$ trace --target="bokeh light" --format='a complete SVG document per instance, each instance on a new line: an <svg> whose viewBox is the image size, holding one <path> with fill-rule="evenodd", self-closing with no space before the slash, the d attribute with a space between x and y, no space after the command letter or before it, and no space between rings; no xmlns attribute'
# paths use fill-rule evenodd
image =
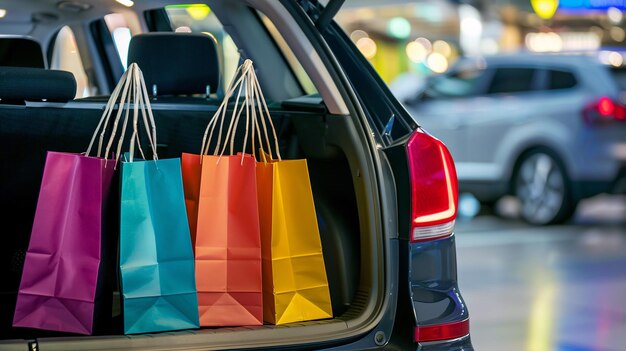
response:
<svg viewBox="0 0 626 351"><path fill-rule="evenodd" d="M406 51L407 55L412 62L418 63L423 61L429 53L429 51L421 42L415 41L410 41L406 47Z"/></svg>
<svg viewBox="0 0 626 351"><path fill-rule="evenodd" d="M435 52L434 52L427 56L427 62L426 60L427 65L433 72L437 73L441 73L445 72L448 68L448 62L446 58L446 57L439 53Z"/></svg>
<svg viewBox="0 0 626 351"><path fill-rule="evenodd" d="M371 38L367 37L364 37L359 39L356 43L356 45L363 55L368 59L369 59L373 58L376 54L377 50L377 46L376 44Z"/></svg>
<svg viewBox="0 0 626 351"><path fill-rule="evenodd" d="M499 51L499 45L497 41L495 39L491 38L486 38L482 40L481 41L481 50L483 54L490 55L497 54Z"/></svg>
<svg viewBox="0 0 626 351"><path fill-rule="evenodd" d="M350 35L351 40L356 43L359 39L369 37L369 36L366 31L360 30L354 30Z"/></svg>
<svg viewBox="0 0 626 351"><path fill-rule="evenodd" d="M431 42L427 38L421 37L419 37L414 41L420 44L430 53L432 50L432 46Z"/></svg>
<svg viewBox="0 0 626 351"><path fill-rule="evenodd" d="M598 58L601 63L607 65L611 65L617 67L618 67L624 64L624 56L619 52L613 51L603 50L598 53Z"/></svg>
<svg viewBox="0 0 626 351"><path fill-rule="evenodd" d="M559 1L557 0L531 0L531 5L536 14L540 17L544 19L549 19L553 17L557 10Z"/></svg>
<svg viewBox="0 0 626 351"><path fill-rule="evenodd" d="M610 36L614 41L621 42L626 39L626 33L624 29L620 27L616 26L612 26L609 32Z"/></svg>
<svg viewBox="0 0 626 351"><path fill-rule="evenodd" d="M452 50L450 45L445 41L442 40L438 40L433 43L433 51L441 54L446 57L450 57L452 53Z"/></svg>
<svg viewBox="0 0 626 351"><path fill-rule="evenodd" d="M186 11L193 20L199 21L203 20L208 16L210 12L210 7L205 4L192 4L192 5L187 6Z"/></svg>
<svg viewBox="0 0 626 351"><path fill-rule="evenodd" d="M623 56L619 53L617 52L611 52L608 57L608 61L612 66L619 67L623 64L624 60Z"/></svg>
<svg viewBox="0 0 626 351"><path fill-rule="evenodd" d="M409 21L403 17L394 17L388 22L387 29L387 33L391 36L398 39L405 39L409 37L411 33L411 25Z"/></svg>
<svg viewBox="0 0 626 351"><path fill-rule="evenodd" d="M610 21L615 24L617 24L621 22L623 17L622 11L619 9L615 7L609 7L607 11L607 16Z"/></svg>
<svg viewBox="0 0 626 351"><path fill-rule="evenodd" d="M563 41L561 37L557 34L553 32L547 33L529 33L526 35L525 42L529 50L536 52L557 52L563 50Z"/></svg>

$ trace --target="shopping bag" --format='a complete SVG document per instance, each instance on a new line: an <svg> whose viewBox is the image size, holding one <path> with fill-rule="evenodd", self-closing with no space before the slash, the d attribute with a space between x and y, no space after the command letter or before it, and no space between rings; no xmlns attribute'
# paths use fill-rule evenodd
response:
<svg viewBox="0 0 626 351"><path fill-rule="evenodd" d="M189 154L182 154L183 176L187 205L197 206L193 209L188 209L189 221L195 229L194 237L196 272L200 321L201 326L227 326L258 325L262 324L262 310L261 250L255 167L256 161L252 155L240 153L235 154L233 150L234 134L238 127L239 117L244 108L240 108L237 99L222 148L221 140L227 105L230 98L239 87L239 97L244 83L245 73L250 64L248 59L238 70L236 74L243 73L228 88L223 102L207 127L207 132L212 131L203 142L201 155ZM209 143L219 124L218 141L213 155L208 155ZM230 156L224 154L227 144L231 146Z"/></svg>
<svg viewBox="0 0 626 351"><path fill-rule="evenodd" d="M196 230L197 224L200 183L201 169L200 155L187 154L183 153L181 157L181 165L184 188L185 206L187 213L188 222L193 251L195 257Z"/></svg>
<svg viewBox="0 0 626 351"><path fill-rule="evenodd" d="M103 229L107 206L107 196L113 174L113 164L104 159L60 152L48 152L29 246L26 255L13 322L13 326L88 334L92 334L98 287L103 285L102 247L106 234Z"/></svg>
<svg viewBox="0 0 626 351"><path fill-rule="evenodd" d="M194 261L185 207L180 159L159 159L156 150L156 133L148 96L140 69L134 63L131 68L134 81L134 93L133 134L130 139L130 151L121 161L120 260L122 307L124 319L124 333L129 334L198 328L198 308L194 270ZM140 109L153 156L152 160L134 158L135 143L138 139L138 109Z"/></svg>
<svg viewBox="0 0 626 351"><path fill-rule="evenodd" d="M258 137L261 145L260 160L257 165L257 181L262 243L264 321L274 324L281 324L327 318L332 318L332 308L320 237L306 159L292 160L281 160L276 134L255 73L251 69L252 94L258 103L260 123L256 123L258 135L264 134L265 138ZM273 159L267 129L269 123L278 159ZM263 139L266 143L263 148Z"/></svg>
<svg viewBox="0 0 626 351"><path fill-rule="evenodd" d="M283 324L293 322L327 318L332 318L332 309L326 272L308 172L306 160L286 160L278 161L259 162L257 166L258 197L259 205L263 252L264 320L274 324Z"/></svg>
<svg viewBox="0 0 626 351"><path fill-rule="evenodd" d="M198 307L194 271L194 263L183 195L180 159L166 159L152 161L136 160L132 162L122 161L122 172L120 250L121 287L123 302L124 328L125 334L196 328L198 327Z"/></svg>
<svg viewBox="0 0 626 351"><path fill-rule="evenodd" d="M111 119L113 108L121 92L121 101L125 100L129 90L129 82L126 73L111 95L85 155L56 152L48 152L29 245L26 255L13 321L13 326L86 334L92 334L98 315L111 317L113 262L110 258L115 244L115 232L107 230L107 223L111 223L109 196L115 165L114 160L103 158L102 148L105 132L109 131L112 139L121 114L120 108L115 118ZM90 155L98 135L100 135L96 156Z"/></svg>

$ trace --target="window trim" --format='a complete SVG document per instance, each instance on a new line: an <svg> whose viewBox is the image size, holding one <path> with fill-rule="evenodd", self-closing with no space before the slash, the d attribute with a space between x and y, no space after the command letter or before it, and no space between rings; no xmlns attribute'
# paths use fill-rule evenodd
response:
<svg viewBox="0 0 626 351"><path fill-rule="evenodd" d="M530 65L527 66L523 65L498 65L494 66L490 66L489 69L491 69L492 73L488 84L486 84L485 89L483 93L484 96L491 96L514 95L524 94L535 93L542 90L542 88L546 86L544 84L542 87L540 78L542 74L542 68ZM530 70L534 71L531 78L529 90L516 91L502 92L489 92L498 70L513 70L511 69L526 70Z"/></svg>
<svg viewBox="0 0 626 351"><path fill-rule="evenodd" d="M544 80L542 88L547 91L554 92L568 91L578 89L580 86L581 81L575 71L564 68L554 67L546 67L543 69L544 73ZM573 77L575 81L575 85L565 88L551 88L550 84L553 71L561 72L569 74Z"/></svg>

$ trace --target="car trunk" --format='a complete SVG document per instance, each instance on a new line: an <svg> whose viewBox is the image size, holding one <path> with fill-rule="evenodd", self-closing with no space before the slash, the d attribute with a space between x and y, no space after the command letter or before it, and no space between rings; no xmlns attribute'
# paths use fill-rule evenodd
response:
<svg viewBox="0 0 626 351"><path fill-rule="evenodd" d="M111 312L113 322L93 336L80 336L11 326L16 296L34 213L47 150L83 152L101 112L103 101L93 100L73 102L62 107L47 103L31 106L0 106L1 129L0 143L3 150L14 150L2 154L3 171L1 207L7 209L3 216L9 239L2 248L0 275L4 277L0 291L0 347L24 350L28 343L35 343L44 350L185 349L247 348L292 345L310 345L321 342L332 344L334 340L345 339L364 332L373 320L375 307L380 303L382 253L377 241L374 183L373 165L360 128L350 116L330 115L317 96L287 101L271 106L272 117L277 128L281 152L286 159L307 158L333 307L333 319L275 326L212 328L142 335L123 336L118 293L110 290L116 302ZM180 157L181 152L198 153L202 134L209 118L216 109L216 102L203 99L184 101L163 99L153 105L156 121L161 158Z"/></svg>

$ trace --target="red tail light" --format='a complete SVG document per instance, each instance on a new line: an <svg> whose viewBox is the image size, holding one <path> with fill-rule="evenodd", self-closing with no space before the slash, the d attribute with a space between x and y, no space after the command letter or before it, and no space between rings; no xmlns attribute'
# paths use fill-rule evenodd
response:
<svg viewBox="0 0 626 351"><path fill-rule="evenodd" d="M623 105L607 97L601 97L601 98L586 106L583 112L584 119L588 124L597 125L617 121L626 121L626 106Z"/></svg>
<svg viewBox="0 0 626 351"><path fill-rule="evenodd" d="M410 238L412 242L437 239L452 235L455 219L457 215L458 191L456 172L452 157L444 144L435 138L418 129L412 136L407 144L407 148L411 185L412 213L411 234Z"/></svg>
<svg viewBox="0 0 626 351"><path fill-rule="evenodd" d="M439 324L430 326L419 326L415 328L414 335L414 341L419 342L424 342L454 339L469 335L469 318L462 321L443 324Z"/></svg>

